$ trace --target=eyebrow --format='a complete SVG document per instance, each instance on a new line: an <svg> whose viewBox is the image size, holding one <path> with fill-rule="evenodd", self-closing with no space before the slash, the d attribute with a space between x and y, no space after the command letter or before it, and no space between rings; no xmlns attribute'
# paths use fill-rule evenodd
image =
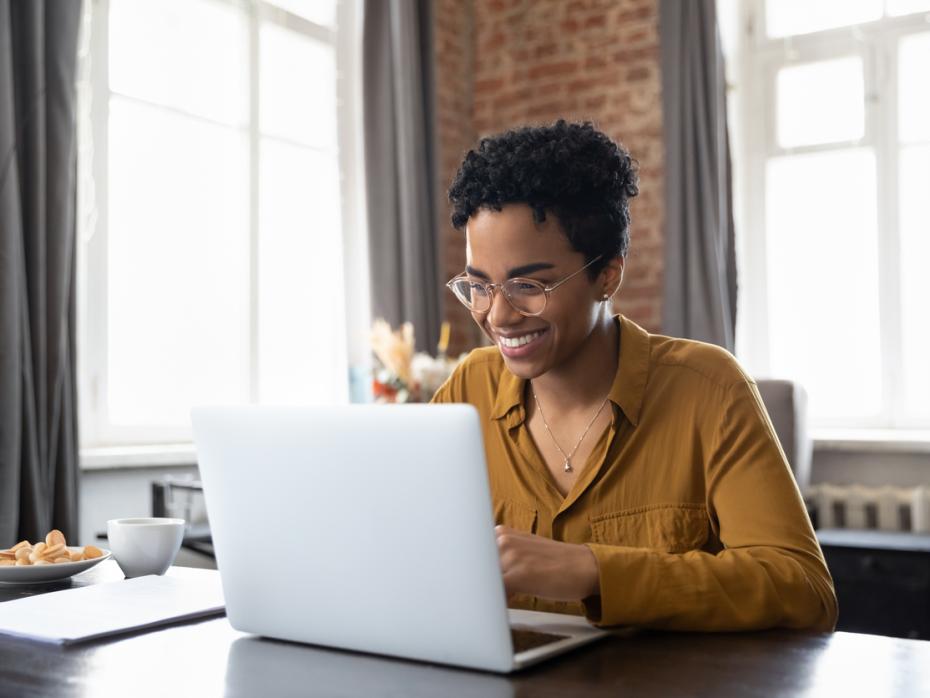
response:
<svg viewBox="0 0 930 698"><path fill-rule="evenodd" d="M555 265L548 263L533 263L510 269L507 274L507 279L524 276L543 270L553 269ZM466 272L471 275L488 280L491 278L486 273L470 266L466 266Z"/></svg>

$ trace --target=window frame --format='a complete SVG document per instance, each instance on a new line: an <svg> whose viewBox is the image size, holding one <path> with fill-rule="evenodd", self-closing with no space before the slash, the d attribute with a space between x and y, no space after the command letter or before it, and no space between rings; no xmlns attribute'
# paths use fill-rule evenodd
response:
<svg viewBox="0 0 930 698"><path fill-rule="evenodd" d="M734 184L741 294L737 332L737 354L753 375L771 376L765 212L766 162L773 157L838 150L856 146L871 148L875 154L877 187L879 317L880 321L882 400L880 415L870 419L831 418L818 420L813 426L822 429L922 430L930 427L926 422L903 415L903 403L901 290L899 280L898 174L900 146L898 139L898 45L907 35L928 33L930 12L878 19L867 23L782 38L767 38L765 28L765 0L749 0L735 3L738 14L735 64L731 72L737 86L734 111L740 120L734 152L735 170L744 173ZM865 127L862 139L784 149L776 144L776 75L783 67L850 55L862 56L864 73Z"/></svg>
<svg viewBox="0 0 930 698"><path fill-rule="evenodd" d="M336 66L337 143L341 198L344 323L338 330L337 341L344 347L346 396L350 395L350 372L370 364L367 335L370 324L369 284L361 108L361 0L336 0L335 26L322 26L263 0L212 0L233 7L244 13L247 60L248 123L241 128L248 138L249 254L249 287L248 356L248 399L254 404L258 399L258 272L260 143L262 138L258 116L260 91L259 38L262 23L271 23L333 46ZM110 89L108 70L109 0L93 0L85 4L83 28L89 59L87 93L91 148L84 163L79 159L86 191L78 194L84 209L78 216L78 376L80 444L83 456L96 451L192 443L189 428L150 426L118 426L110 423L106 401L108 373L107 340L108 137L109 103L114 92Z"/></svg>

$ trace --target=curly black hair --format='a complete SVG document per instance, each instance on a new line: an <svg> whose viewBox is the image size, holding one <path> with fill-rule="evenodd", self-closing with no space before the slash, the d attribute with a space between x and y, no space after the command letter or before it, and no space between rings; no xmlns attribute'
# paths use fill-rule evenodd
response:
<svg viewBox="0 0 930 698"><path fill-rule="evenodd" d="M530 206L537 224L545 221L547 212L551 212L562 226L572 247L590 261L601 254L601 259L587 270L593 280L610 259L626 255L629 245L629 199L638 194L636 163L627 151L589 123L571 123L560 120L550 126L526 126L482 139L476 148L467 153L450 187L448 195L453 208L451 219L455 229L463 230L470 217L483 208L499 211L508 203L524 203Z"/></svg>

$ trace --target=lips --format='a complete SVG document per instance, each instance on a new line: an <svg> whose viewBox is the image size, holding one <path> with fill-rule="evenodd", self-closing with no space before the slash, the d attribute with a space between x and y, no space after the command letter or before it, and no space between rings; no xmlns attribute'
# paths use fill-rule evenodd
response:
<svg viewBox="0 0 930 698"><path fill-rule="evenodd" d="M505 337L498 335L497 343L503 355L508 358L524 358L530 355L541 345L542 341L548 333L548 329L544 329L519 335L509 337Z"/></svg>

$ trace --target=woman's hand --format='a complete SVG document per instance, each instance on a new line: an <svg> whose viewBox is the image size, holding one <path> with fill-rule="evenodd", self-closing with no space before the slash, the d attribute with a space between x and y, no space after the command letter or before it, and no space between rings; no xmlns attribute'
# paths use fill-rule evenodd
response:
<svg viewBox="0 0 930 698"><path fill-rule="evenodd" d="M522 532L499 524L495 528L505 587L507 595L526 594L548 599L564 601L578 601L599 593L599 572L596 558L587 546L556 541L543 537Z"/></svg>

